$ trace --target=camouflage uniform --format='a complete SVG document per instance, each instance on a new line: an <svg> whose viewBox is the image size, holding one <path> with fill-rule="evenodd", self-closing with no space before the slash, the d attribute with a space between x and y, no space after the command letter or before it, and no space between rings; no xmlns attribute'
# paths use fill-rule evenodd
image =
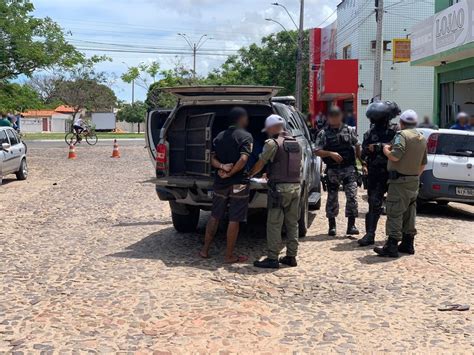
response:
<svg viewBox="0 0 474 355"><path fill-rule="evenodd" d="M346 204L345 215L349 218L356 218L358 214L357 189L357 174L355 166L355 147L359 145L357 134L355 129L344 124L338 131L330 128L326 128L319 133L316 142L316 151L320 150L337 151L337 146L328 141L327 137L331 130L334 135L338 137L338 141L341 142L339 138L342 136L346 146L347 144L351 150L340 156L347 156L340 165L327 161L331 158L325 158L324 160L328 166L327 168L328 194L326 209L327 218L331 219L337 217L339 213L339 204L338 200L339 188L342 183L346 197ZM351 153L354 156L350 157Z"/></svg>

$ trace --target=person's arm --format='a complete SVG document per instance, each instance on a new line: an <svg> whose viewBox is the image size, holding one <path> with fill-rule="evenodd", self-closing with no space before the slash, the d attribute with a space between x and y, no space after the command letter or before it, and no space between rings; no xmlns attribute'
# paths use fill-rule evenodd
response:
<svg viewBox="0 0 474 355"><path fill-rule="evenodd" d="M324 147L326 144L325 130L321 130L318 135L315 143L316 147L313 153L317 156L321 157L322 158L328 158L328 157L332 159L338 163L342 163L343 159L341 155L335 152L324 150Z"/></svg>
<svg viewBox="0 0 474 355"><path fill-rule="evenodd" d="M420 177L423 172L428 162L427 159L427 149L426 147L423 157L422 162L420 167L419 176L420 174Z"/></svg>
<svg viewBox="0 0 474 355"><path fill-rule="evenodd" d="M216 156L215 153L212 153L211 156L211 164L215 169L222 170L226 172L230 172L233 166L233 164L224 164L219 161Z"/></svg>
<svg viewBox="0 0 474 355"><path fill-rule="evenodd" d="M240 158L239 159L233 166L230 171L225 174L227 175L225 176L230 177L234 175L244 169L248 161L249 155L247 154L241 154Z"/></svg>
<svg viewBox="0 0 474 355"><path fill-rule="evenodd" d="M383 152L386 157L391 161L393 162L397 162L401 160L405 153L406 145L406 141L404 136L400 133L399 133L395 136L393 145L385 145L383 148Z"/></svg>
<svg viewBox="0 0 474 355"><path fill-rule="evenodd" d="M249 174L251 178L260 172L261 172L265 165L269 162L273 160L278 148L277 143L272 139L268 139L265 143L261 154L260 155L259 159L255 165L252 168Z"/></svg>

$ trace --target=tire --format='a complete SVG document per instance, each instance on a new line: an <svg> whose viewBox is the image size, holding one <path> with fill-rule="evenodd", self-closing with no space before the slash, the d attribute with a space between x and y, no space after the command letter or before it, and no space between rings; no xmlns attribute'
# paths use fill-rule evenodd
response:
<svg viewBox="0 0 474 355"><path fill-rule="evenodd" d="M65 141L68 146L71 144L76 145L77 141L77 137L75 133L69 132L71 133L67 133L65 137Z"/></svg>
<svg viewBox="0 0 474 355"><path fill-rule="evenodd" d="M27 163L25 158L23 158L21 162L19 171L15 173L18 180L26 180L28 176L28 168Z"/></svg>
<svg viewBox="0 0 474 355"><path fill-rule="evenodd" d="M98 140L98 138L96 134L94 133L90 134L87 134L85 138L87 143L92 146L97 144Z"/></svg>
<svg viewBox="0 0 474 355"><path fill-rule="evenodd" d="M188 213L188 214L177 213L172 211L172 219L173 225L176 231L180 233L191 233L196 231L199 220L200 213L200 209L194 206L180 205L180 212L184 212L185 209Z"/></svg>
<svg viewBox="0 0 474 355"><path fill-rule="evenodd" d="M306 188L305 187L301 195L300 204L300 217L298 222L299 238L302 238L306 237L308 226L309 228L309 211L308 213L309 208L308 203L308 193Z"/></svg>

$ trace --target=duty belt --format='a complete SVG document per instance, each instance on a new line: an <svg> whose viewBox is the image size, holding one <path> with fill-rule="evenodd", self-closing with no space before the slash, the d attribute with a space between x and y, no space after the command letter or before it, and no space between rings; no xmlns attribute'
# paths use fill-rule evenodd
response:
<svg viewBox="0 0 474 355"><path fill-rule="evenodd" d="M388 175L390 180L396 180L403 177L418 177L418 175L408 175L402 174L396 171L388 171Z"/></svg>

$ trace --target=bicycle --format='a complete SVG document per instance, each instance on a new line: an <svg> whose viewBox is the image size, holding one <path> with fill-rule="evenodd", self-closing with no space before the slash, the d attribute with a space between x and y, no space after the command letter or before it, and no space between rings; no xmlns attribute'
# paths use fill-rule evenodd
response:
<svg viewBox="0 0 474 355"><path fill-rule="evenodd" d="M93 131L90 127L86 127L82 132L78 134L75 132L70 132L65 135L65 141L67 145L71 145L71 144L75 145L83 139L90 145L92 146L98 143L98 138L94 130ZM78 139L79 136L79 141Z"/></svg>

